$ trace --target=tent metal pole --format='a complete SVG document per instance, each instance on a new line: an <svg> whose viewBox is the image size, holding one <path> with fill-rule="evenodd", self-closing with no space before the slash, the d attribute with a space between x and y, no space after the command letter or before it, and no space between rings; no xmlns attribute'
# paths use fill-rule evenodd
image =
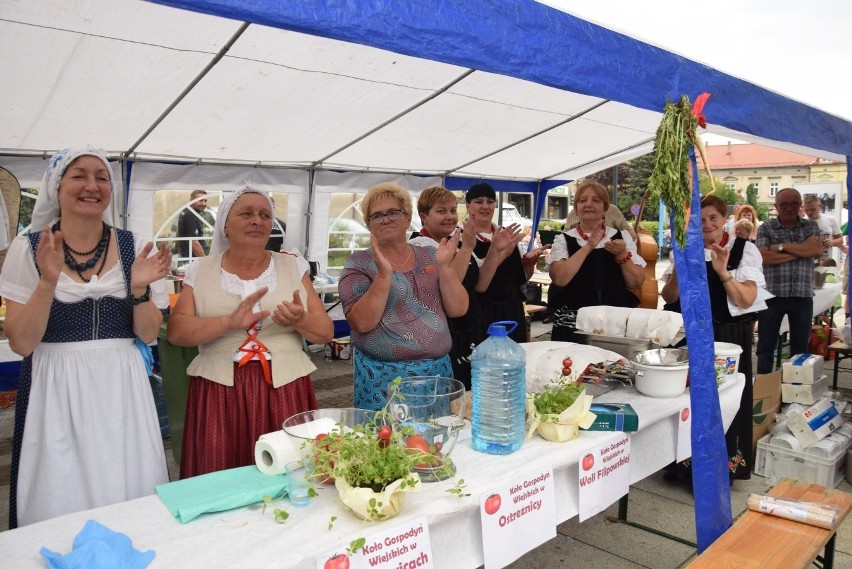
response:
<svg viewBox="0 0 852 569"><path fill-rule="evenodd" d="M409 114L442 94L471 75L475 70L471 69L467 69L458 76L426 97L422 99L406 109L387 119L379 124L315 161L312 165L313 167L321 164L330 158L336 155L403 117Z"/></svg>
<svg viewBox="0 0 852 569"><path fill-rule="evenodd" d="M495 155L503 151L516 146L552 130L569 123L597 109L610 102L610 100L606 99L580 112L554 124L508 144L484 155L480 156L447 170L444 174L449 174L457 171L469 165L480 161Z"/></svg>
<svg viewBox="0 0 852 569"><path fill-rule="evenodd" d="M138 146L147 138L154 129L158 127L161 123L193 89L227 53L234 44L250 25L250 23L244 21L238 29L205 67L175 99L131 146L130 148L125 151L125 155L128 156L135 151Z"/></svg>

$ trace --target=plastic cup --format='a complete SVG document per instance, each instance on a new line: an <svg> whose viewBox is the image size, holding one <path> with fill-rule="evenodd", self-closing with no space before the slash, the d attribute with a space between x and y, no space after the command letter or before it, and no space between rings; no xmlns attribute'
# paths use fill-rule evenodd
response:
<svg viewBox="0 0 852 569"><path fill-rule="evenodd" d="M296 507L306 507L310 505L312 500L309 493L310 486L308 478L308 474L310 470L302 461L291 461L285 465L286 475L288 487L288 494L291 504Z"/></svg>

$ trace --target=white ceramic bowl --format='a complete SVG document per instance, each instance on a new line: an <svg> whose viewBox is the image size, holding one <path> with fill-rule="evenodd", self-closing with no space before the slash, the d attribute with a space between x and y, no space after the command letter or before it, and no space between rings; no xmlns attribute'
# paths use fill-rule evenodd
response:
<svg viewBox="0 0 852 569"><path fill-rule="evenodd" d="M687 351L680 349L662 348L642 351L636 354L632 360L633 365L636 370L635 385L638 391L646 396L660 398L672 398L681 395L686 389L689 365Z"/></svg>

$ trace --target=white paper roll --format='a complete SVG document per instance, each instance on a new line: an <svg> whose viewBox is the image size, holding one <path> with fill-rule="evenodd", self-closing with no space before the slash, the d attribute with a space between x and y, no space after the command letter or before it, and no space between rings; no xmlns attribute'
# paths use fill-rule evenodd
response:
<svg viewBox="0 0 852 569"><path fill-rule="evenodd" d="M778 447L791 449L795 451L802 451L801 445L791 431L773 436L770 440L770 443Z"/></svg>
<svg viewBox="0 0 852 569"><path fill-rule="evenodd" d="M282 431L276 431L261 436L256 443L255 452L255 459L258 469L263 473L267 475L278 475L285 473L285 466L288 462L302 459L301 456L293 447L287 434Z"/></svg>

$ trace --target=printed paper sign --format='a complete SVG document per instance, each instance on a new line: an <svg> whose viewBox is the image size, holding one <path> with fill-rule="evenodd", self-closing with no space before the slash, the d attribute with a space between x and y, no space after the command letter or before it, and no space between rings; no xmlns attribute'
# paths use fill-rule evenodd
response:
<svg viewBox="0 0 852 569"><path fill-rule="evenodd" d="M485 566L491 569L504 567L527 552L556 536L555 495L552 466L546 469L534 471L507 484L493 489L482 496L480 502L480 509Z"/></svg>
<svg viewBox="0 0 852 569"><path fill-rule="evenodd" d="M582 522L600 512L629 492L630 438L626 433L622 433L599 446L588 450L581 458L579 464L579 520Z"/></svg>
<svg viewBox="0 0 852 569"><path fill-rule="evenodd" d="M346 556L346 546L317 557L317 569L395 569L404 568L433 569L431 545L426 517L421 517L376 533L366 536L366 544L352 556Z"/></svg>
<svg viewBox="0 0 852 569"><path fill-rule="evenodd" d="M678 425L677 444L676 459L678 463L691 457L691 411L689 406L685 406L681 410L678 416Z"/></svg>

